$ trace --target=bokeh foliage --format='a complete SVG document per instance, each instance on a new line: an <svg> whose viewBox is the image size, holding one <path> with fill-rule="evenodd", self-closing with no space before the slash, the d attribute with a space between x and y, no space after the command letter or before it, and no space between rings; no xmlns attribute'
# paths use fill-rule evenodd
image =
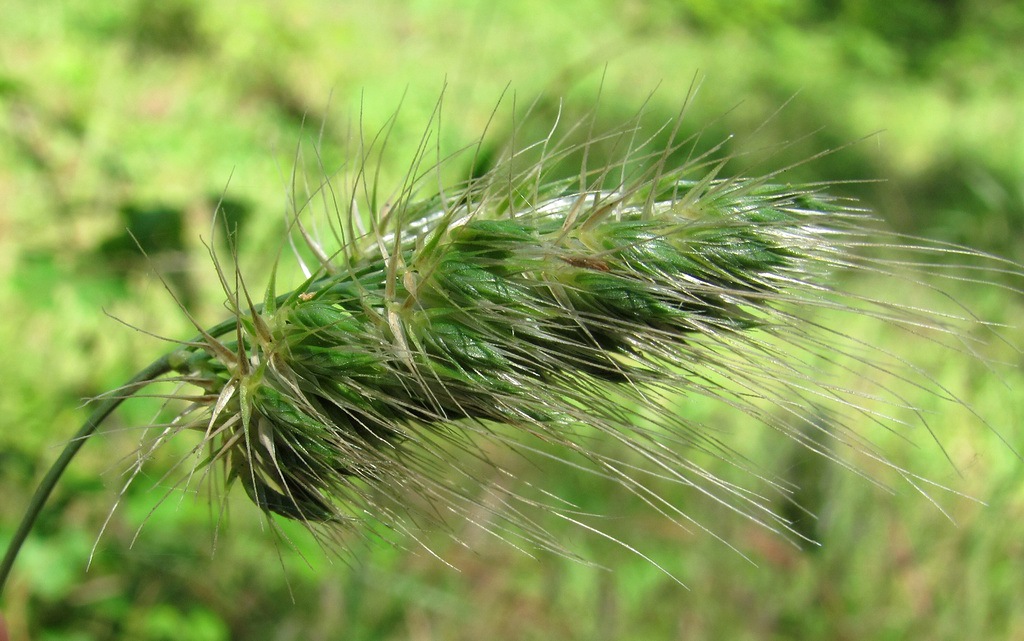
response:
<svg viewBox="0 0 1024 641"><path fill-rule="evenodd" d="M440 146L453 149L478 137L500 96L565 119L594 106L609 126L631 117L646 99L648 119L658 123L676 114L697 78L705 78L685 120L710 146L736 132L725 151L775 150L729 164L729 171L765 171L868 136L867 140L792 171L791 180L857 181L836 188L859 197L903 232L971 245L1021 260L1024 250L1024 79L1024 8L1010 0L830 0L488 2L463 0L257 3L13 1L0 26L0 331L5 356L0 365L0 544L13 529L34 482L84 415L80 400L114 387L163 349L161 342L114 322L104 312L162 336L185 337L192 332L152 272L155 267L203 323L221 320L223 302L200 237L222 250L221 233L211 240L211 211L222 198L239 230L241 263L254 283L264 277L282 241L285 198L296 146L322 138L327 167L354 129L376 130L402 104L381 172L400 179L444 85ZM1015 600L1024 587L1012 561L1021 559L1022 467L994 436L956 416L932 419L961 474L936 449L886 442L900 460L989 504L953 499L947 505L958 525L908 490L891 495L845 473L807 470L797 455L738 425L723 426L761 461L818 479L821 549L798 551L762 531L707 509L703 520L747 554L756 566L700 533L688 537L630 517L628 493L570 478L542 479L584 506L650 535L651 545L690 586L686 591L645 563L609 546L582 550L615 569L607 572L557 559L532 560L498 543L480 540L473 555L440 539L436 545L461 573L426 556L380 546L357 547L348 561L330 561L299 532L288 531L301 554L275 540L240 496L214 542L216 515L204 496L175 497L151 515L173 447L153 464L152 481L135 485L107 528L87 574L84 565L120 484L118 475L137 440L131 427L151 421L159 405L140 401L119 414L109 433L83 449L31 539L1 606L15 638L57 639L716 638L1009 638L1024 631L1024 618ZM967 395L1020 445L1020 380L993 381L981 367L936 360L934 372ZM1023 307L1018 297L992 293L970 301L997 320L1015 321ZM498 142L509 124L498 120L491 127ZM710 413L715 409L682 404L679 411ZM150 257L140 260L132 234Z"/></svg>

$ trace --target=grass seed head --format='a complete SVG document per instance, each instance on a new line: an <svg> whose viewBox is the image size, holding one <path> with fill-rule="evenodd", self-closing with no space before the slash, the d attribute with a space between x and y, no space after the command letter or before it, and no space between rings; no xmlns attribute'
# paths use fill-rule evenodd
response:
<svg viewBox="0 0 1024 641"><path fill-rule="evenodd" d="M1018 278L1019 268L963 249L913 244L895 237L879 240L871 218L852 204L826 195L827 186L787 186L776 176L721 179L704 158L672 169L667 160L683 143L653 152L634 144L621 159L567 181L547 179L548 168L590 148L563 144L554 133L537 145L510 151L490 169L457 188L421 197L446 162L422 172L419 157L397 197L382 206L362 164L346 178L324 181L297 208L293 226L318 264L298 288L280 295L272 285L262 305L251 305L244 287L227 288L236 317L172 358L177 373L203 390L205 402L191 404L176 425L204 433L202 465L220 465L263 511L304 522L321 533L366 527L365 518L414 535L424 516L448 527L452 518L468 520L506 540L570 554L529 512L537 508L598 533L593 521L569 502L492 485L466 462L490 466L496 479L516 473L487 449L487 442L616 482L657 513L685 528L692 522L679 496L663 493L665 483L719 503L768 528L799 539L801 533L775 509L773 496L790 490L738 456L716 431L678 411L680 397L709 396L845 467L844 447L921 487L918 478L888 461L856 427L865 420L899 430L918 411L890 384L907 380L956 405L963 402L884 346L861 344L819 319L831 315L868 317L963 357L975 349L959 327L968 324L991 329L968 314L935 313L885 298L844 292L835 285L852 273L903 274L915 287L939 287L906 270L921 256L939 261L959 252ZM302 218L323 194L344 205L325 226L334 238L315 238ZM706 466L711 458L748 474L752 487L726 479ZM869 378L855 388L835 377L836 363L841 371L863 370ZM909 256L902 267L876 255L892 245ZM618 444L617 454L590 445L595 434ZM636 140L636 130L628 127L614 134Z"/></svg>

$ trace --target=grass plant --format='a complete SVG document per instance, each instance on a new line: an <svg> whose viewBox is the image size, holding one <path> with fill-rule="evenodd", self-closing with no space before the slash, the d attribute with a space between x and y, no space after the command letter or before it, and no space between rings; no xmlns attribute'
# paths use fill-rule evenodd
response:
<svg viewBox="0 0 1024 641"><path fill-rule="evenodd" d="M447 530L458 545L473 547L465 526L494 536L531 555L552 553L602 564L552 533L551 522L563 521L594 540L612 543L686 582L646 549L644 532L616 526L581 498L515 482L519 457L551 475L582 475L610 483L666 524L734 542L697 518L691 505L705 501L799 545L817 544L806 522L820 500L807 497L820 473L796 480L745 456L729 429L699 417L700 397L732 409L732 416L802 448L802 456L847 470L882 488L902 480L942 510L944 495L958 490L890 459L882 442L892 435L937 446L955 469L958 460L930 426L935 414L954 411L999 434L998 428L917 358L922 352L997 370L1008 346L1002 327L956 301L946 290L965 284L1004 296L1020 296L1021 266L971 249L887 233L855 202L829 195L835 184L787 184L788 168L734 177L723 170L744 161L698 146L699 137L680 136L682 117L650 128L641 115L613 131L600 131L595 119L547 123L548 135L525 143L520 116L505 150L493 154L487 134L453 155L441 149L440 105L397 187L380 183L378 165L391 140L389 128L350 140L350 157L336 171L316 152L311 181L297 159L287 228L302 281L296 286L250 282L235 266L235 257L210 253L230 311L227 320L178 343L122 387L97 400L92 415L50 469L0 565L0 590L39 511L70 461L116 407L158 381L177 386L165 396L174 418L153 425L125 470L124 495L154 455L170 441L192 438L191 450L166 475L171 493L191 493L197 485L239 486L275 528L287 520L305 525L322 547L343 553L359 537L418 544L433 553L425 532ZM863 323L883 326L890 340L876 345L848 329ZM857 278L868 275L898 284L891 293L857 290ZM926 407L908 389L932 399ZM470 178L448 183L453 172Z"/></svg>

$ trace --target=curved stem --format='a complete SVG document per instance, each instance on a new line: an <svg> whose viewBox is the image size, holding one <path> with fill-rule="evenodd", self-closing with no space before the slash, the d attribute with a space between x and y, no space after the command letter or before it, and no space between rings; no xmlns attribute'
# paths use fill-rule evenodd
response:
<svg viewBox="0 0 1024 641"><path fill-rule="evenodd" d="M169 355L164 355L139 372L122 388L127 393L106 397L100 401L77 433L67 444L58 459L54 462L36 490L21 522L13 537L0 565L0 595L2 595L6 581L22 545L26 539L63 472L84 443L96 430L101 423L125 400L140 389L153 382L161 376L172 371L169 361Z"/></svg>

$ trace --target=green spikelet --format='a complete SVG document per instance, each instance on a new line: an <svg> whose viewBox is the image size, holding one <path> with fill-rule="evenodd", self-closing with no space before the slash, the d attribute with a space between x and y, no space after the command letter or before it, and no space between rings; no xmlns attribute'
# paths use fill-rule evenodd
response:
<svg viewBox="0 0 1024 641"><path fill-rule="evenodd" d="M686 386L686 375L672 374L672 367L700 365L704 342L724 343L736 335L772 323L771 299L784 295L787 281L809 277L819 267L807 249L822 244L808 220L809 195L780 187L752 188L745 184L704 186L679 183L675 200L646 204L637 192L564 195L523 211L463 206L440 217L384 258L347 261L283 297L270 296L262 310L240 316L241 341L179 355L178 372L192 378L225 408L212 422L203 415L197 422L216 435L214 451L260 506L285 516L318 522L340 517L335 498L359 491L353 482L402 488L398 478L410 473L402 453L422 439L419 432L462 421L508 423L571 446L572 422L582 421L621 433L632 428L615 414L631 410L606 406L599 398L647 385ZM211 371L231 372L208 383Z"/></svg>
<svg viewBox="0 0 1024 641"><path fill-rule="evenodd" d="M500 475L514 475L479 450L481 440L493 442L558 463L612 480L682 527L691 519L676 498L662 496L651 481L669 481L795 539L802 536L760 489L717 478L695 455L724 460L780 494L789 492L740 459L716 434L678 410L679 397L702 395L722 401L844 466L834 450L845 446L885 464L885 457L850 428L855 413L885 423L903 401L885 389L893 356L883 350L842 352L840 331L816 326L816 312L835 310L872 316L908 331L946 331L947 319L879 300L848 296L830 286L837 273L869 267L855 252L869 238L870 217L813 187L787 186L764 179L715 179L715 167L666 170L667 152L584 173L578 181L544 182L545 165L578 149L552 152L537 164L524 163L515 152L463 188L421 200L411 197L422 185L416 181L364 232L354 232L357 206L343 213L331 228L345 230L333 255L302 231L320 265L299 288L280 296L271 288L261 309L234 298L239 320L229 342L196 347L181 357L178 372L216 398L219 413L200 407L182 423L205 429L213 461L224 461L230 475L262 509L332 532L339 526L367 527L363 513L393 529L412 531L423 510L447 527L450 517L469 519L482 508L478 478L462 468L466 458L481 458ZM502 495L483 526L502 538L570 554L528 515L536 506L594 532L600 530L572 506L512 491ZM869 392L841 388L812 363L823 358L861 362L880 379ZM828 438L836 447L822 450L816 427L821 411L834 414ZM620 455L590 449L595 434L619 443ZM330 187L354 202L360 188L358 176L351 185ZM209 386L207 371L226 371Z"/></svg>

